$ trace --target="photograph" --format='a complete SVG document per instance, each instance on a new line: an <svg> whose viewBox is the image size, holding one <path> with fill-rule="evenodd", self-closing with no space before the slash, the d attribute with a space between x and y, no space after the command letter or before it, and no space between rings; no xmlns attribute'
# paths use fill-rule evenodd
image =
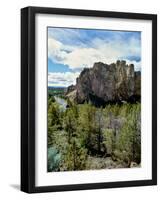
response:
<svg viewBox="0 0 161 200"><path fill-rule="evenodd" d="M157 185L157 14L103 11L99 10L91 10L37 7L26 7L21 9L21 119L21 190L30 193L66 191L125 187Z"/></svg>
<svg viewBox="0 0 161 200"><path fill-rule="evenodd" d="M113 169L132 168L141 168L142 164L141 151L141 108L141 82L142 78L141 74L142 68L141 59L142 61L141 47L142 35L141 31L131 31L99 29L56 27L47 26L47 44L47 80L47 142L47 172L62 172L69 171Z"/></svg>

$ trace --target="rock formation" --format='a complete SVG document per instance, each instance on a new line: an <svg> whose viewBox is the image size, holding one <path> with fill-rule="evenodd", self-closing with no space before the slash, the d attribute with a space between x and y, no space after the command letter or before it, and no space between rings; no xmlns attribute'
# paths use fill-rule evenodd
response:
<svg viewBox="0 0 161 200"><path fill-rule="evenodd" d="M71 93L75 95L72 98L73 99L78 103L90 102L96 105L101 105L105 104L109 102L116 102L133 101L140 100L141 92L141 73L139 72L135 72L134 70L134 66L133 64L127 65L125 61L118 61L115 63L110 64L110 65L99 62L94 64L92 68L84 68L83 70L77 79L76 84L76 86L69 87L67 91L68 91L68 95L71 99L71 97Z"/></svg>
<svg viewBox="0 0 161 200"><path fill-rule="evenodd" d="M76 86L75 85L71 85L67 88L66 93L66 95L75 90L76 88Z"/></svg>

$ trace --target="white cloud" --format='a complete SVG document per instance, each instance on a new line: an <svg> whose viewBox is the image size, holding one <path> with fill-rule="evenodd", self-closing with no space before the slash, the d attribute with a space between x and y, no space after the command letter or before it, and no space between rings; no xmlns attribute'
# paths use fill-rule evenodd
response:
<svg viewBox="0 0 161 200"><path fill-rule="evenodd" d="M63 51L63 47L62 43L52 38L49 38L48 41L48 56L53 59L57 60L59 62L65 59L66 55L66 53L67 52Z"/></svg>
<svg viewBox="0 0 161 200"><path fill-rule="evenodd" d="M125 60L129 63L133 63L135 67L135 70L141 69L141 62L137 62L134 60L128 61L130 60L126 59L129 56L140 56L141 54L140 42L136 39L135 38L131 38L130 42L121 41L120 38L114 38L116 39L110 41L106 41L102 39L98 39L98 38L92 41L91 45L92 46L88 48L86 47L82 47L78 46L76 47L65 45L58 41L52 38L49 38L48 41L48 55L52 60L62 64L68 65L70 69L74 69L87 67L89 68L93 66L93 63L98 62L103 62L109 64L113 62L116 62L120 57Z"/></svg>
<svg viewBox="0 0 161 200"><path fill-rule="evenodd" d="M96 62L100 61L105 62L106 60L105 56L98 50L93 48L79 48L81 49L76 49L70 53L69 53L67 57L65 58L64 63L65 64L70 65L68 66L72 69L79 68L90 67L88 68L92 67L94 62Z"/></svg>
<svg viewBox="0 0 161 200"><path fill-rule="evenodd" d="M53 73L49 73L48 76L48 86L60 86L69 87L67 86L74 84L75 86L76 82L76 79L79 75L81 73L77 72L67 72L63 73L59 72L55 72Z"/></svg>

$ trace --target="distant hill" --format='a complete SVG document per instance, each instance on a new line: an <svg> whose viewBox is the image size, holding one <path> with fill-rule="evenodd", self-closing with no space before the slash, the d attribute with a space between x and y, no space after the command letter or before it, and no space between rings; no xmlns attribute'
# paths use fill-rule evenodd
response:
<svg viewBox="0 0 161 200"><path fill-rule="evenodd" d="M48 94L51 95L64 95L66 92L67 88L65 87L54 87L48 86Z"/></svg>
<svg viewBox="0 0 161 200"><path fill-rule="evenodd" d="M48 86L49 91L50 90L54 90L57 89L60 90L58 89L63 90L68 89L65 87L60 87Z"/></svg>

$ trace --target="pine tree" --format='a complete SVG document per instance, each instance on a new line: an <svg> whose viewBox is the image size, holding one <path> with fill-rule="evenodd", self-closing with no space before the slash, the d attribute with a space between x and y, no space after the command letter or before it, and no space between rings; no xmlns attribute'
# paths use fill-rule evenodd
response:
<svg viewBox="0 0 161 200"><path fill-rule="evenodd" d="M119 154L121 159L128 163L129 167L132 161L139 163L140 163L141 159L141 133L139 121L140 121L140 105L134 105L130 110L125 123L121 130L121 132L117 146L118 150L122 153Z"/></svg>

